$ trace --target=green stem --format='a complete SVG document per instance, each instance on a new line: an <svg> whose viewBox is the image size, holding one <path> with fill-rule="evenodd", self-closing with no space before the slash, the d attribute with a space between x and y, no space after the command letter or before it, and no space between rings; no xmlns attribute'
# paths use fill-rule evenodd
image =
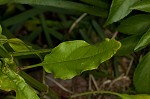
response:
<svg viewBox="0 0 150 99"><path fill-rule="evenodd" d="M89 91L91 92L87 92L76 94L71 96L70 98L73 98L86 95L95 94L110 94L115 95L121 97L121 95L117 93L109 91Z"/></svg>
<svg viewBox="0 0 150 99"><path fill-rule="evenodd" d="M46 85L44 84L43 84L32 77L23 71L21 71L20 70L19 75L23 77L28 84L29 84L34 88L40 91L41 92L47 92L46 96L47 95L50 96L51 99L60 99L59 95Z"/></svg>
<svg viewBox="0 0 150 99"><path fill-rule="evenodd" d="M19 52L9 53L13 56L19 56L28 55L40 53L44 53L51 52L51 49L46 49L42 50L32 50L23 52Z"/></svg>
<svg viewBox="0 0 150 99"><path fill-rule="evenodd" d="M37 67L42 66L42 63L38 63L40 64L29 65L31 66L25 66L19 67L19 70L24 70L33 68Z"/></svg>
<svg viewBox="0 0 150 99"><path fill-rule="evenodd" d="M114 74L115 77L119 77L119 69L117 59L115 56L113 59L113 62Z"/></svg>

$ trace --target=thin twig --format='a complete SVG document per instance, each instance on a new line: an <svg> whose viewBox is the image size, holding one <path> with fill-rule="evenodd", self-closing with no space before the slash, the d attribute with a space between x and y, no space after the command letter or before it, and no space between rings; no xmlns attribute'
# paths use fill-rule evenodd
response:
<svg viewBox="0 0 150 99"><path fill-rule="evenodd" d="M133 63L134 59L134 57L131 57L131 62L130 60L129 66L126 72L126 76L128 76L129 73Z"/></svg>
<svg viewBox="0 0 150 99"><path fill-rule="evenodd" d="M108 91L89 91L91 92L87 92L76 94L71 96L70 98L75 98L81 96L93 94L110 94L115 95L121 97L123 97L119 94L114 92Z"/></svg>
<svg viewBox="0 0 150 99"><path fill-rule="evenodd" d="M83 13L71 26L68 32L71 33L72 31L75 27L87 14L88 13Z"/></svg>
<svg viewBox="0 0 150 99"><path fill-rule="evenodd" d="M111 39L116 39L114 38L118 35L118 31L116 31L112 37Z"/></svg>
<svg viewBox="0 0 150 99"><path fill-rule="evenodd" d="M118 81L122 80L123 79L130 79L128 77L123 74L121 74L118 78L115 79L110 83L109 87L110 89L113 85L114 84Z"/></svg>
<svg viewBox="0 0 150 99"><path fill-rule="evenodd" d="M46 84L46 78L45 80L46 74L46 73L44 69L42 71L43 75L42 76L42 80L43 84Z"/></svg>
<svg viewBox="0 0 150 99"><path fill-rule="evenodd" d="M92 90L91 84L92 86L91 81L91 76L89 74L89 90Z"/></svg>
<svg viewBox="0 0 150 99"><path fill-rule="evenodd" d="M91 80L92 80L95 87L98 92L99 88L95 80L95 79L92 74L90 74Z"/></svg>
<svg viewBox="0 0 150 99"><path fill-rule="evenodd" d="M37 67L42 66L42 63L38 63L40 64L36 64L28 66L24 66L18 67L18 71L23 70L29 69Z"/></svg>
<svg viewBox="0 0 150 99"><path fill-rule="evenodd" d="M73 94L73 92L69 90L56 81L48 76L46 76L46 78L54 83L58 86L63 90L71 94Z"/></svg>

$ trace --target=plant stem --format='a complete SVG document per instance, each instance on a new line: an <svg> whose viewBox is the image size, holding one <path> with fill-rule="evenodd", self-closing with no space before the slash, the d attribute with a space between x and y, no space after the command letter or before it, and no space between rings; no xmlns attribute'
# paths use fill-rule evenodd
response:
<svg viewBox="0 0 150 99"><path fill-rule="evenodd" d="M49 87L47 85L43 84L32 77L23 71L20 71L19 74L24 78L26 82L32 86L34 88L40 91L41 92L46 92L47 94L46 95L50 96L51 99L60 99L59 95L55 92Z"/></svg>
<svg viewBox="0 0 150 99"><path fill-rule="evenodd" d="M31 66L25 66L19 67L19 70L24 70L33 68L37 67L42 66L42 63L38 63L40 64L29 65Z"/></svg>
<svg viewBox="0 0 150 99"><path fill-rule="evenodd" d="M76 94L71 96L70 98L73 98L86 95L95 94L110 94L115 95L121 97L121 95L117 93L109 91L89 91L91 92L87 92Z"/></svg>
<svg viewBox="0 0 150 99"><path fill-rule="evenodd" d="M19 56L28 55L40 53L44 53L51 52L51 49L46 49L42 50L32 50L23 52L19 52L9 53L13 55L11 56Z"/></svg>

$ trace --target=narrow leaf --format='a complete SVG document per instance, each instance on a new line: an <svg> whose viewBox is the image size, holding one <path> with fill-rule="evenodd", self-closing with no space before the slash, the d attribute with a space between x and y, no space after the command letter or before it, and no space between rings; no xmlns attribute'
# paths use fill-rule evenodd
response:
<svg viewBox="0 0 150 99"><path fill-rule="evenodd" d="M94 29L95 29L99 36L102 41L105 39L105 35L101 28L101 26L95 21L97 20L92 20L92 25Z"/></svg>
<svg viewBox="0 0 150 99"><path fill-rule="evenodd" d="M141 15L137 15L127 18L126 20L122 21L119 27L118 26L118 31L122 32L122 33L131 35L134 34L138 34L138 35L142 33L144 33L149 29L150 25L150 15L144 14L139 14Z"/></svg>
<svg viewBox="0 0 150 99"><path fill-rule="evenodd" d="M150 28L141 38L134 50L137 50L135 51L140 50L144 48L149 44L150 44Z"/></svg>
<svg viewBox="0 0 150 99"><path fill-rule="evenodd" d="M36 0L36 3L35 0L1 0L0 3L0 4L11 3L16 3L25 4L40 5L49 6L61 8L68 9L76 10L88 13L93 15L105 17L107 16L107 10L102 9L97 7L90 6L83 4L70 1L62 0Z"/></svg>
<svg viewBox="0 0 150 99"><path fill-rule="evenodd" d="M142 36L136 35L132 36L130 36L125 38L120 41L122 46L121 47L117 52L116 55L121 56L130 54L134 52L134 49L138 43L141 37Z"/></svg>
<svg viewBox="0 0 150 99"><path fill-rule="evenodd" d="M52 73L56 76L54 77L65 79L69 79L73 77L82 73L83 71L96 69L99 65L101 63L111 58L121 46L120 42L113 40L107 39L103 42L95 45L91 45L89 44L84 41L80 40L64 42L59 45L53 49L51 53L45 56L43 64L44 69L49 73Z"/></svg>
<svg viewBox="0 0 150 99"><path fill-rule="evenodd" d="M0 71L0 89L7 91L15 90L16 92L16 99L39 99L35 92L25 83L24 79L13 71L6 67L3 67Z"/></svg>
<svg viewBox="0 0 150 99"><path fill-rule="evenodd" d="M39 15L41 22L42 28L43 28L46 39L47 43L49 46L50 47L52 47L53 43L50 35L49 34L48 28L49 28L47 24L46 25L46 20L43 14L41 14Z"/></svg>
<svg viewBox="0 0 150 99"><path fill-rule="evenodd" d="M37 9L39 8L34 8L29 10L28 10L19 14L14 16L2 21L2 23L3 25L8 27L9 26L22 22L28 19L29 18L30 18L38 14L42 13L49 10L44 9L39 9L41 8ZM11 1L12 1L13 0L11 0ZM0 2L1 2L1 1L0 0Z"/></svg>
<svg viewBox="0 0 150 99"><path fill-rule="evenodd" d="M114 22L116 22L128 15L132 10L130 8L132 5L138 1L140 0L113 0L111 6L108 18L106 22L106 25L110 24Z"/></svg>
<svg viewBox="0 0 150 99"><path fill-rule="evenodd" d="M135 71L133 78L133 82L136 89L139 93L141 93L150 94L150 86L149 88L150 84L150 51L148 54L144 56L140 63L138 65Z"/></svg>
<svg viewBox="0 0 150 99"><path fill-rule="evenodd" d="M136 3L136 4L131 7L131 9L142 10L140 11L150 12L150 0L142 0Z"/></svg>
<svg viewBox="0 0 150 99"><path fill-rule="evenodd" d="M105 2L101 0L79 0L81 1L91 5L96 6L103 8L107 8L106 9L109 7L108 3Z"/></svg>

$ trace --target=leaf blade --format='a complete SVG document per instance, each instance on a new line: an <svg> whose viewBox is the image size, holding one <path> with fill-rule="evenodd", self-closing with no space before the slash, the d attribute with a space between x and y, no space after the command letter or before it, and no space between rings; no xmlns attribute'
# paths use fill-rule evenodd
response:
<svg viewBox="0 0 150 99"><path fill-rule="evenodd" d="M139 41L141 36L137 35L132 35L134 36L130 36L125 38L120 41L122 46L121 47L117 52L116 54L117 56L121 56L130 54L134 52L134 48L135 48Z"/></svg>
<svg viewBox="0 0 150 99"><path fill-rule="evenodd" d="M147 12L150 12L150 1L148 0L143 0L136 3L136 4L131 7L131 9L139 10Z"/></svg>
<svg viewBox="0 0 150 99"><path fill-rule="evenodd" d="M122 22L118 28L118 31L125 34L131 35L136 34L137 35L141 34L145 32L149 29L150 21L150 15L146 14L141 14L133 16L132 16L122 21Z"/></svg>
<svg viewBox="0 0 150 99"><path fill-rule="evenodd" d="M136 69L133 77L133 81L135 88L139 93L143 93L148 94L150 93L150 86L149 88L150 84L150 70L149 72L150 68L149 66L150 64L150 60L149 62L150 56L150 52L147 54L146 54L138 65Z"/></svg>
<svg viewBox="0 0 150 99"><path fill-rule="evenodd" d="M83 71L95 69L99 66L99 64L112 57L120 47L121 46L119 42L115 40L110 40L108 39L103 42L96 45L91 45L81 40L71 41L62 43L53 49L51 53L45 56L44 60L43 64L42 62L44 68L47 72L52 73L58 78L67 79L71 78L77 75L82 73ZM108 52L105 51L107 50Z"/></svg>
<svg viewBox="0 0 150 99"><path fill-rule="evenodd" d="M43 1L39 0L36 0L36 3L35 0L10 0L12 1L8 0L2 0L1 2L0 0L0 4L13 3L27 4L38 5L50 6L55 7L66 9L70 9L79 11L88 13L94 15L104 17L108 16L107 15L107 10L96 7L90 6L83 4L70 1L62 0L41 0Z"/></svg>
<svg viewBox="0 0 150 99"><path fill-rule="evenodd" d="M129 9L132 5L138 1L140 0L113 0L111 6L108 18L105 25L108 25L114 22L116 22L128 15L128 14L133 10Z"/></svg>
<svg viewBox="0 0 150 99"><path fill-rule="evenodd" d="M134 50L137 51L142 49L146 47L150 42L150 28L141 38Z"/></svg>

